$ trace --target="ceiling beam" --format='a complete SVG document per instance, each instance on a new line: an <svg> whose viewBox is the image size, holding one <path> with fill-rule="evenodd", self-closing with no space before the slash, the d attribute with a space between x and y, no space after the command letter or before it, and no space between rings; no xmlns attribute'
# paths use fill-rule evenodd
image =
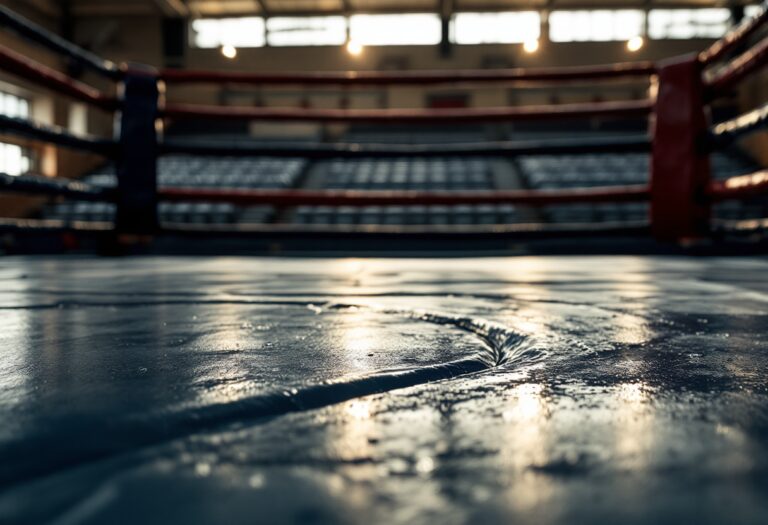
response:
<svg viewBox="0 0 768 525"><path fill-rule="evenodd" d="M255 0L255 1L259 8L259 11L265 18L271 16L271 11L267 6L265 0Z"/></svg>
<svg viewBox="0 0 768 525"><path fill-rule="evenodd" d="M14 5L19 5L23 7L34 11L41 15L49 17L58 17L60 13L59 6L50 0L18 0L11 3L11 8L15 8Z"/></svg>
<svg viewBox="0 0 768 525"><path fill-rule="evenodd" d="M139 16L156 15L158 11L149 4L125 2L121 4L105 3L82 3L78 2L73 4L72 9L72 13L78 17L124 16Z"/></svg>
<svg viewBox="0 0 768 525"><path fill-rule="evenodd" d="M440 56L443 58L450 58L452 54L452 44L450 36L450 25L455 6L455 0L438 0L438 13L440 17L441 29L441 35L439 48L440 50Z"/></svg>
<svg viewBox="0 0 768 525"><path fill-rule="evenodd" d="M443 18L450 18L456 10L456 0L438 0L438 7L439 15Z"/></svg>
<svg viewBox="0 0 768 525"><path fill-rule="evenodd" d="M190 10L183 0L154 0L154 2L162 12L164 16L174 18L188 18L190 15Z"/></svg>
<svg viewBox="0 0 768 525"><path fill-rule="evenodd" d="M304 10L269 8L264 0L254 0L254 4L262 15L271 17L278 16L300 17L305 16L345 16L351 14L391 14L422 13L426 11L423 7L403 6L364 7L354 8L348 0L340 0L339 8L324 10L320 9ZM460 0L455 0L450 12L487 12L524 11L548 9L566 9L570 10L595 9L596 4L587 0L576 2L544 2L538 6L523 2L511 5L507 2L490 0L480 4L462 4ZM81 2L77 1L73 3L74 16L86 17L90 16L149 15L156 13L151 4L146 4L135 2ZM219 3L216 12L206 11L205 3L195 2L183 3L188 16L230 17L251 16L257 14L256 9L248 11L240 10L226 11L226 2ZM723 2L713 1L707 4L682 0L660 3L653 1L652 5L667 9L723 6ZM648 2L644 0L630 2L619 0L599 3L599 9L643 9L648 7ZM181 2L181 0L153 0L157 3ZM436 11L441 13L443 2L437 1ZM35 2L48 0L28 0ZM746 1L747 5L755 3Z"/></svg>
<svg viewBox="0 0 768 525"><path fill-rule="evenodd" d="M429 10L422 7L412 7L408 6L398 7L385 6L381 7L360 7L347 11L343 8L320 10L270 9L270 16L300 17L305 16L342 16L350 14L396 14L423 13ZM473 4L464 6L458 5L453 9L453 13L464 12L485 12L489 13L515 11L540 11L543 6L513 6L495 3ZM255 12L245 12L241 11L209 13L200 10L200 16L221 17L253 16ZM588 3L566 4L555 8L559 9L576 10L595 9L595 4ZM624 9L637 8L642 9L642 5L629 6L625 3L616 3L614 4L600 4L600 9ZM675 2L662 4L666 8L670 9L704 7L700 5L696 5Z"/></svg>

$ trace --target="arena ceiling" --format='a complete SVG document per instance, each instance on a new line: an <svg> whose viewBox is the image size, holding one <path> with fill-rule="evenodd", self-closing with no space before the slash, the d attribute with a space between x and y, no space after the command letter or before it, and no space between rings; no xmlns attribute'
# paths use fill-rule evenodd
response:
<svg viewBox="0 0 768 525"><path fill-rule="evenodd" d="M70 0L66 1L48 0L9 0L9 4L21 3L27 8L32 7L49 16L59 16L64 8L75 16L100 16L159 15L180 17L209 17L255 15L267 16L286 15L331 15L361 13L439 12L445 14L462 11L475 12L488 11L615 8L654 8L719 7L737 4L748 5L760 2L745 0L519 0L129 0Z"/></svg>

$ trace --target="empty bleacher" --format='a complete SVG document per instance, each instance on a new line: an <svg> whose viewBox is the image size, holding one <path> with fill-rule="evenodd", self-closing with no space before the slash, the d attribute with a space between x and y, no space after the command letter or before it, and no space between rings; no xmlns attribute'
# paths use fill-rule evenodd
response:
<svg viewBox="0 0 768 525"><path fill-rule="evenodd" d="M517 161L519 169L529 188L549 190L584 188L603 186L645 184L648 179L648 156L644 154L596 154L592 155L539 155L521 156ZM608 222L641 221L647 217L647 203L627 203L625 204L577 204L546 207L542 209L543 220L557 223L580 222Z"/></svg>
<svg viewBox="0 0 768 525"><path fill-rule="evenodd" d="M528 188L548 190L584 188L603 186L648 184L651 157L647 154L625 154L553 155L530 155L517 158L516 163ZM613 204L577 204L546 207L542 209L543 220L555 223L584 222L633 222L646 220L649 206L645 203L631 203ZM718 180L755 171L758 167L737 152L716 153L711 156L712 177ZM728 201L715 207L716 218L739 219L762 216L762 212L755 209L757 205Z"/></svg>
<svg viewBox="0 0 768 525"><path fill-rule="evenodd" d="M491 190L497 187L492 159L432 158L396 159L334 160L322 163L317 167L313 178L315 187L328 189L432 191ZM333 224L444 225L499 224L517 222L515 206L508 204L498 205L429 206L374 206L359 208L346 207L302 206L297 208L292 221L303 224Z"/></svg>
<svg viewBox="0 0 768 525"><path fill-rule="evenodd" d="M768 203L765 198L755 198L722 202L714 206L713 215L720 219L733 220L754 219L768 216ZM710 157L713 177L718 180L723 180L730 177L753 173L759 169L758 165L737 151L717 153Z"/></svg>
<svg viewBox="0 0 768 525"><path fill-rule="evenodd" d="M337 159L317 163L307 180L307 185L314 189L336 189L387 191L476 191L509 188L509 164L498 158L401 158ZM285 217L287 221L302 224L368 225L377 224L397 226L422 225L467 225L516 223L520 221L518 210L513 204L496 205L424 206L374 206L359 208L345 207L301 206ZM344 136L344 142L368 144L442 144L479 142L488 138L484 127L465 127L460 131L409 129L353 129Z"/></svg>
<svg viewBox="0 0 768 525"><path fill-rule="evenodd" d="M161 158L158 163L158 184L162 187L259 189L282 189L296 187L308 162L302 159L250 158L209 158L175 155ZM160 222L175 223L202 223L206 224L229 223L264 223L274 220L275 208L268 206L241 207L230 204L180 202L174 203L164 202L159 205ZM50 206L44 210L45 218L71 220L112 221L115 211L113 204L82 202L65 202ZM108 165L85 177L84 181L98 186L109 187L115 186L116 178L113 165Z"/></svg>
<svg viewBox="0 0 768 525"><path fill-rule="evenodd" d="M476 191L500 189L529 189L552 190L602 186L647 184L649 171L649 155L641 152L579 155L525 155L514 158L404 158L336 159L311 162L304 159L222 157L214 158L174 155L161 158L158 165L158 182L161 187L252 189L282 189L295 188L374 191ZM644 203L557 205L535 210L510 204L442 206L378 206L356 207L303 206L278 210L270 206L241 207L230 204L180 202L159 205L160 221L166 223L211 224L234 224L285 223L303 225L484 225L529 222L569 223L596 222L638 222L647 220L648 205ZM345 137L346 141L364 143L424 143L477 142L485 137L481 133L406 133L356 132ZM115 205L93 202L63 202L50 204L42 212L44 218L91 221L113 221ZM753 172L757 167L737 151L712 155L713 176L717 179ZM715 217L728 219L740 219L764 216L768 211L763 202L722 203L715 207ZM106 187L115 186L114 166L108 165L85 177L85 182Z"/></svg>

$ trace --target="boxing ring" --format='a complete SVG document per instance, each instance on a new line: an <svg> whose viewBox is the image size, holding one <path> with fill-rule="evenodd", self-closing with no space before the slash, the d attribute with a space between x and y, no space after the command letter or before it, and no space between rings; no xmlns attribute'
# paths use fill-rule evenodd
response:
<svg viewBox="0 0 768 525"><path fill-rule="evenodd" d="M57 128L9 117L0 117L0 131L60 146L99 154L117 164L117 187L113 191L79 182L33 176L0 176L0 190L115 203L117 212L114 224L44 220L1 220L0 230L15 235L38 233L95 234L123 241L172 234L222 236L226 235L372 237L386 235L393 237L487 236L500 238L573 237L630 235L674 242L708 238L726 232L747 232L765 228L765 221L712 221L710 209L714 203L766 194L768 177L764 171L717 181L711 179L708 155L767 124L768 112L764 106L727 122L710 123L707 105L731 92L741 81L762 68L768 59L768 39L749 45L768 19L765 10L698 55L677 57L657 63L623 63L606 66L507 70L277 74L160 70L137 64L115 65L61 40L4 8L0 12L0 25L114 83L116 94L105 93L8 49L0 47L0 66L4 71L115 115L120 123L113 138L79 137ZM470 191L379 191L241 190L157 187L157 160L164 155L181 153L202 156L254 156L323 158L512 156L524 154L651 153L649 184L560 190ZM202 105L165 102L165 92L188 84L300 85L308 87L331 85L349 88L368 86L527 84L592 84L630 79L648 80L652 99L534 106L448 109L301 109ZM247 205L360 207L374 205L445 205L505 203L535 207L560 204L648 202L649 218L644 224L563 225L515 224L465 228L435 226L342 228L329 226L250 225L202 228L183 224L159 224L157 206L163 201L218 202ZM400 124L548 121L593 118L618 119L645 117L650 119L650 135L607 139L557 139L529 141L497 141L440 145L330 143L308 144L285 143L215 144L163 138L161 122L195 119L245 121Z"/></svg>
<svg viewBox="0 0 768 525"><path fill-rule="evenodd" d="M643 255L471 257L364 258L212 256L182 256L171 250L172 256L12 255L0 259L0 522L69 525L163 523L411 525L505 523L568 525L575 523L763 525L768 521L768 298L765 256L709 257ZM372 240L428 239L584 239L624 235L653 242L715 237L726 228L751 233L765 222L726 224L710 220L709 207L722 200L766 194L766 174L760 172L718 181L710 180L707 155L766 125L765 107L728 122L709 123L706 106L765 63L766 40L747 46L765 24L766 12L699 55L659 63L590 68L461 72L274 75L168 71L111 64L61 41L0 7L0 24L113 82L117 93L101 92L0 46L0 68L121 117L116 137L96 139L12 118L0 117L1 132L98 154L118 164L117 188L41 176L0 177L6 191L116 204L115 223L1 219L2 236L91 237L123 245L182 234L205 246L225 236ZM330 158L468 156L589 152L651 152L650 185L548 191L453 191L217 190L157 187L157 159L172 154ZM292 83L353 85L464 82L603 82L628 76L656 84L653 100L544 107L465 110L298 111L163 104L162 90L190 82ZM161 119L217 118L456 122L583 117L597 113L621 119L629 115L653 117L653 136L443 144L224 144L165 139L155 125ZM169 200L342 206L401 203L512 202L536 207L579 202L650 202L649 222L641 225L538 225L344 228L271 225L242 227L159 223L157 204Z"/></svg>

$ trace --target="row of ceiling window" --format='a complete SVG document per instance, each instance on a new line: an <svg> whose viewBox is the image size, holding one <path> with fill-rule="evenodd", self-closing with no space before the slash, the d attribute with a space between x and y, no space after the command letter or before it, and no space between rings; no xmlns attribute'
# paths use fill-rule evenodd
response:
<svg viewBox="0 0 768 525"><path fill-rule="evenodd" d="M337 46L350 41L367 46L402 45L434 45L441 41L441 22L438 15L431 13L416 14L331 16L321 17L277 17L269 18L253 17L198 19L192 22L192 44L200 48L238 47L287 46ZM698 9L652 9L647 12L633 9L602 10L554 11L548 14L549 40L553 42L606 41L625 41L638 36L646 36L652 39L718 38L724 35L732 25L730 9L721 8L702 8ZM489 13L458 13L453 16L450 25L450 40L457 44L507 44L528 42L539 39L542 25L541 14L535 11ZM749 6L746 10L746 16L754 16L759 10L759 6Z"/></svg>

